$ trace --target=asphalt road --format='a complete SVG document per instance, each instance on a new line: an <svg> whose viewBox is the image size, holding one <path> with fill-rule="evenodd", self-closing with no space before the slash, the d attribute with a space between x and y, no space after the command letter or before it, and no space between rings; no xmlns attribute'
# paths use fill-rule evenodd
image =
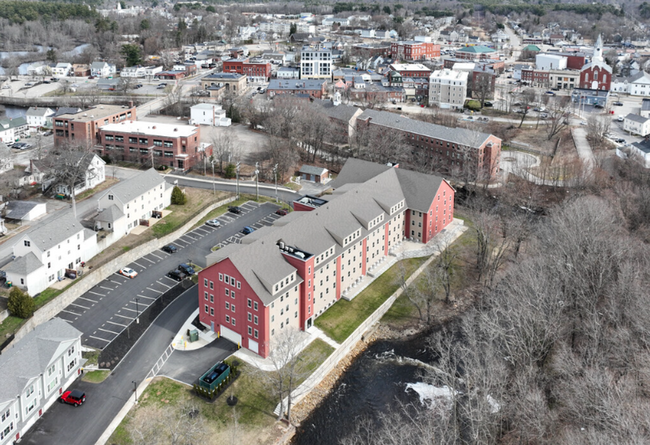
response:
<svg viewBox="0 0 650 445"><path fill-rule="evenodd" d="M237 345L222 337L215 340L206 346L196 350L186 351L174 350L173 352L161 369L158 375L165 376L190 385L194 384L210 367L226 358L237 350Z"/></svg>
<svg viewBox="0 0 650 445"><path fill-rule="evenodd" d="M108 378L102 384L94 384L78 381L70 387L86 391L87 401L82 407L76 408L72 406L55 403L22 439L21 443L33 445L54 444L83 445L92 445L97 441L129 397L133 397L134 380L139 385L170 343L177 332L196 309L198 297L198 289L195 285L166 308Z"/></svg>
<svg viewBox="0 0 650 445"><path fill-rule="evenodd" d="M129 279L116 272L81 296L63 310L58 315L83 333L82 340L83 345L103 350L107 346L136 319L137 315L151 305L165 292L178 283L165 275L170 271L177 268L180 263L192 263L205 267L205 256L209 254L213 246L239 242L244 235L240 232L244 226L250 226L256 229L272 224L274 220L281 217L273 213L279 208L275 204L267 203L260 205L252 201L241 206L244 212L240 215L228 213L218 218L221 222L221 227L215 228L204 225L184 234L172 243L179 249L175 254L168 254L160 249L122 266L134 269L138 274L135 278Z"/></svg>
<svg viewBox="0 0 650 445"><path fill-rule="evenodd" d="M190 175L178 175L170 174L164 177L168 182L173 183L178 180L178 185L198 188L209 189L213 189L213 181L208 179L196 178ZM294 191L279 187L277 194L280 201L290 203L299 198L301 194ZM236 193L236 185L234 181L215 180L214 185L216 190L226 191ZM256 187L254 182L239 181L240 193L251 194L256 194ZM259 184L259 194L268 197L276 197L274 185Z"/></svg>

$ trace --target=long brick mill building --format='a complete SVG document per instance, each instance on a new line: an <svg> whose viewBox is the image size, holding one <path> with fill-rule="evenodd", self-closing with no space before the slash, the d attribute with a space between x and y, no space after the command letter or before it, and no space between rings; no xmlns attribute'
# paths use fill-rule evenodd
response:
<svg viewBox="0 0 650 445"><path fill-rule="evenodd" d="M202 159L205 150L210 150L210 146L202 145L200 141L200 126L188 125L164 124L154 122L134 121L128 121L100 126L98 134L98 151L103 155L107 155L119 160L123 160L151 165L153 159L154 166L164 165L184 171L189 169ZM205 153L208 157L211 153Z"/></svg>
<svg viewBox="0 0 650 445"><path fill-rule="evenodd" d="M356 131L375 128L389 132L399 132L407 143L413 148L412 157L420 166L428 168L432 171L467 177L473 180L491 180L498 174L501 152L501 139L493 135L473 130L458 128L452 128L411 119L393 113L368 109L356 117Z"/></svg>
<svg viewBox="0 0 650 445"><path fill-rule="evenodd" d="M427 243L452 222L454 209L454 190L446 181L439 177L349 158L333 185L334 193L321 198L304 197L294 204L295 211L246 237L241 244L230 244L206 257L207 267L199 273L199 297L200 321L211 330L263 357L268 357L275 337L288 328L305 330L311 327L316 319L341 298L346 298L352 286L368 273L378 268L391 252L407 237Z"/></svg>

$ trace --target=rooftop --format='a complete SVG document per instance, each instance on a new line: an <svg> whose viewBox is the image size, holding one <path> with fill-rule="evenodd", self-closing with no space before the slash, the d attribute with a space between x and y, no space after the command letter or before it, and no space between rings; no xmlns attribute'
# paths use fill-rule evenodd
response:
<svg viewBox="0 0 650 445"><path fill-rule="evenodd" d="M625 120L629 120L634 122L643 124L644 123L650 119L647 118L633 113L629 113L625 118Z"/></svg>
<svg viewBox="0 0 650 445"><path fill-rule="evenodd" d="M167 186L165 179L154 169L152 168L125 181L120 182L99 196L98 201L104 196L108 194L113 194L123 203L127 203L131 201L146 192L158 186L162 185Z"/></svg>
<svg viewBox="0 0 650 445"><path fill-rule="evenodd" d="M101 126L100 129L105 133L111 132L139 134L151 136L166 137L188 137L196 133L198 127L191 125L181 125L160 123L156 122L136 121L124 121L119 123L109 124Z"/></svg>
<svg viewBox="0 0 650 445"><path fill-rule="evenodd" d="M113 105L99 104L94 107L87 110L81 110L75 113L65 114L61 115L57 113L56 117L72 119L77 122L85 122L97 120L120 113L125 113L130 109L125 106Z"/></svg>
<svg viewBox="0 0 650 445"><path fill-rule="evenodd" d="M456 52L468 53L481 54L491 53L495 52L495 50L484 46L478 45L474 46L470 46L457 49Z"/></svg>
<svg viewBox="0 0 650 445"><path fill-rule="evenodd" d="M390 65L392 69L399 71L431 71L429 68L422 64L416 63L401 64L397 63L394 63Z"/></svg>
<svg viewBox="0 0 650 445"><path fill-rule="evenodd" d="M285 79L271 79L271 80L266 90L321 90L326 82L326 80L311 80L303 79L305 80Z"/></svg>

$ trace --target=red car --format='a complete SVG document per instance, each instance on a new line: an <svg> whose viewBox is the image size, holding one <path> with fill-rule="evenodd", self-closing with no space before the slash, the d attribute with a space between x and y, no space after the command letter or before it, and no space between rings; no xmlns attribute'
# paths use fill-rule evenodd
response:
<svg viewBox="0 0 650 445"><path fill-rule="evenodd" d="M85 402L86 398L85 393L79 390L73 390L71 391L67 391L63 393L59 400L61 404L62 403L67 403L77 407L81 405Z"/></svg>
<svg viewBox="0 0 650 445"><path fill-rule="evenodd" d="M282 216L287 215L288 212L284 209L278 209L275 213L278 215Z"/></svg>

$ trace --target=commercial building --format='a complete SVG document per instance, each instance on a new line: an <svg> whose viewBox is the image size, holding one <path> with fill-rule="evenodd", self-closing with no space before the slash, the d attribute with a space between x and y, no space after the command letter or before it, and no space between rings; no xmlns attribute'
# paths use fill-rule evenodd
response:
<svg viewBox="0 0 650 445"><path fill-rule="evenodd" d="M228 73L245 74L250 82L265 82L270 79L272 70L271 63L260 61L251 61L247 58L243 58L239 59L230 59L223 62L223 72Z"/></svg>
<svg viewBox="0 0 650 445"><path fill-rule="evenodd" d="M0 445L16 444L29 429L77 378L85 361L81 354L81 332L60 318L53 318L33 330L0 355L0 373L2 380L0 387Z"/></svg>
<svg viewBox="0 0 650 445"><path fill-rule="evenodd" d="M406 61L417 60L430 60L434 58L440 57L440 45L428 42L409 41L391 42L391 52L390 56L395 60L401 61L402 60Z"/></svg>
<svg viewBox="0 0 650 445"><path fill-rule="evenodd" d="M483 60L495 58L498 59L498 54L494 49L483 46L478 45L476 46L469 46L457 49L455 55L455 57L459 59L470 60Z"/></svg>
<svg viewBox="0 0 650 445"><path fill-rule="evenodd" d="M443 178L350 158L333 184L334 195L306 200L305 204L295 206L300 209L278 220L274 226L263 228L248 236L244 244L230 244L206 257L207 267L199 273L199 297L200 321L211 330L263 357L268 357L275 339L286 329L309 329L316 319L341 298L351 298L350 289L370 272L377 269L406 237L426 243L433 238L453 220L454 204L454 189Z"/></svg>
<svg viewBox="0 0 650 445"><path fill-rule="evenodd" d="M325 92L326 80L293 80L271 79L267 88L267 93L268 97L273 97L280 94L303 95L319 99L323 98Z"/></svg>
<svg viewBox="0 0 650 445"><path fill-rule="evenodd" d="M136 107L132 106L103 105L99 104L87 110L58 115L53 118L54 138L54 145L59 146L63 144L76 144L82 146L93 146L99 143L98 133L100 126L122 122L128 119L136 119Z"/></svg>
<svg viewBox="0 0 650 445"><path fill-rule="evenodd" d="M192 125L227 126L231 126L231 119L226 117L226 111L222 109L221 105L202 103L190 107L190 119L189 123Z"/></svg>
<svg viewBox="0 0 650 445"><path fill-rule="evenodd" d="M142 121L127 121L101 126L99 133L99 150L102 155L115 157L116 159L156 166L164 165L184 171L189 169L202 159L204 149L201 144L200 137L200 126L168 124Z"/></svg>
<svg viewBox="0 0 650 445"><path fill-rule="evenodd" d="M537 70L562 70L567 68L567 58L563 56L550 54L537 54L536 57L536 63L535 63Z"/></svg>
<svg viewBox="0 0 650 445"><path fill-rule="evenodd" d="M300 70L299 68L291 67L282 67L277 70L276 75L278 79L299 79L300 77Z"/></svg>
<svg viewBox="0 0 650 445"><path fill-rule="evenodd" d="M452 108L454 109L463 107L467 96L467 89L468 73L459 71L445 69L443 70L437 70L433 72L430 77L429 100L429 104L434 104L444 109Z"/></svg>
<svg viewBox="0 0 650 445"><path fill-rule="evenodd" d="M380 131L397 132L403 137L405 142L414 147L412 154L412 161L424 168L473 180L491 180L497 175L499 168L502 140L493 135L472 130L457 128L451 128L412 119L389 112L366 109L357 119L357 132L375 128Z"/></svg>
<svg viewBox="0 0 650 445"><path fill-rule="evenodd" d="M201 88L209 92L211 97L218 97L225 93L230 92L236 95L241 95L246 91L247 85L247 79L246 75L234 73L225 73L215 73L201 78Z"/></svg>
<svg viewBox="0 0 650 445"><path fill-rule="evenodd" d="M332 51L329 49L319 49L307 46L302 48L301 54L300 67L301 70L300 79L331 79L332 71Z"/></svg>
<svg viewBox="0 0 650 445"><path fill-rule="evenodd" d="M417 78L429 78L431 74L431 70L423 64L417 63L410 63L402 64L398 63L394 63L389 65L389 70L395 73L399 73L402 78L408 77Z"/></svg>

